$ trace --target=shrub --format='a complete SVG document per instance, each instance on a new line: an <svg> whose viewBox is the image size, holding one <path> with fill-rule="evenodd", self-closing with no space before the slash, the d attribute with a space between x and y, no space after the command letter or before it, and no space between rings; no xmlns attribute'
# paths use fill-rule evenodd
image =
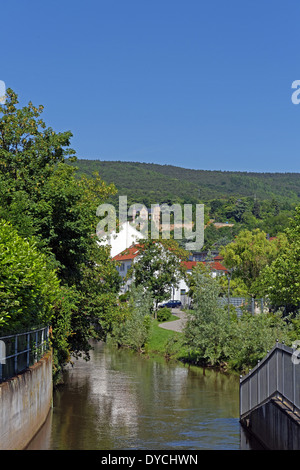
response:
<svg viewBox="0 0 300 470"><path fill-rule="evenodd" d="M133 286L128 297L128 304L123 308L124 316L124 320L114 324L114 326L112 335L118 344L129 347L140 352L148 341L151 333L152 323L151 312L153 305L153 299L151 294L147 290L146 293L141 285L137 287Z"/></svg>
<svg viewBox="0 0 300 470"><path fill-rule="evenodd" d="M225 346L228 337L229 323L227 314L224 308L220 307L218 300L220 290L219 285L215 279L211 277L209 273L198 270L195 274L194 297L194 308L190 316L185 329L185 343L189 350L190 356L192 356L196 362L203 362L215 365L222 363L226 360Z"/></svg>
<svg viewBox="0 0 300 470"><path fill-rule="evenodd" d="M163 322L169 320L171 316L171 310L168 308L166 307L162 307L164 308L159 309L157 313L157 318L158 322Z"/></svg>
<svg viewBox="0 0 300 470"><path fill-rule="evenodd" d="M33 239L25 239L20 236L15 228L9 223L0 219L0 322L1 334L4 331L17 331L21 329L49 323L52 315L53 304L59 292L59 281L55 271L50 264L49 260L45 254L38 250Z"/></svg>
<svg viewBox="0 0 300 470"><path fill-rule="evenodd" d="M287 325L286 321L282 317L280 313L265 313L254 315L245 313L236 321L231 323L230 328L230 332L227 343L225 348L228 356L228 363L232 369L242 372L254 367L267 353L275 344L277 339L281 342L284 341L288 342L291 325Z"/></svg>

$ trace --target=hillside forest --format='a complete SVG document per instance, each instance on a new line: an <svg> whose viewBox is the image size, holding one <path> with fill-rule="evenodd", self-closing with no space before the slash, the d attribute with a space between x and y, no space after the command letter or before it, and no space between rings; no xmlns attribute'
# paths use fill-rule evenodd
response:
<svg viewBox="0 0 300 470"><path fill-rule="evenodd" d="M107 184L114 183L118 192L112 196L108 200L118 206L118 195L126 195L128 199L128 205L139 203L144 204L149 210L152 204L181 204L204 204L205 214L205 241L204 250L218 250L220 246L225 245L233 240L236 235L242 230L252 230L257 228L263 231L270 237L274 237L287 227L296 207L300 201L300 175L296 173L257 173L218 171L195 170L166 165L135 162L107 161L83 159L79 158L75 164L78 169L78 174L92 177L94 172L98 172Z"/></svg>

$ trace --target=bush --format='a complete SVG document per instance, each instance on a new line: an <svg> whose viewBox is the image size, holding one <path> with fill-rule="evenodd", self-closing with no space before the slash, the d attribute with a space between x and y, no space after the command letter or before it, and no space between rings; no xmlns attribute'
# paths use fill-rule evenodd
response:
<svg viewBox="0 0 300 470"><path fill-rule="evenodd" d="M254 315L244 313L236 322L231 322L230 327L230 332L225 349L227 353L230 368L242 372L254 367L267 353L275 344L277 339L281 342L284 341L288 343L291 325L287 325L286 321L282 317L280 313L271 314L267 313Z"/></svg>
<svg viewBox="0 0 300 470"><path fill-rule="evenodd" d="M55 272L45 254L38 250L33 239L25 239L20 236L15 228L9 223L0 219L0 324L1 334L5 331L17 331L24 328L32 327L44 324L49 324L53 311L53 304L59 293L59 281Z"/></svg>
<svg viewBox="0 0 300 470"><path fill-rule="evenodd" d="M151 311L153 306L153 299L150 293L144 290L141 285L137 287L132 287L128 297L128 303L123 307L124 317L123 321L114 324L112 335L115 341L120 345L129 347L140 352L148 341L151 333L152 325Z"/></svg>
<svg viewBox="0 0 300 470"><path fill-rule="evenodd" d="M53 349L53 375L54 381L56 383L64 366L70 362L72 353L70 341L73 335L72 326L72 318L77 311L80 298L78 293L75 288L71 288L66 286L62 286L59 295L54 303L54 314L51 321L52 337L51 345Z"/></svg>
<svg viewBox="0 0 300 470"><path fill-rule="evenodd" d="M165 307L164 307L160 309L159 309L157 314L157 318L158 322L163 322L169 320L171 316L171 310L169 308Z"/></svg>
<svg viewBox="0 0 300 470"><path fill-rule="evenodd" d="M226 353L224 348L228 338L229 323L227 313L224 308L220 307L218 299L219 297L220 288L216 279L212 278L209 273L198 270L193 275L195 276L194 283L194 307L187 323L184 334L185 338L185 343L188 348L191 357L197 362L209 363L215 365L223 363L226 359Z"/></svg>

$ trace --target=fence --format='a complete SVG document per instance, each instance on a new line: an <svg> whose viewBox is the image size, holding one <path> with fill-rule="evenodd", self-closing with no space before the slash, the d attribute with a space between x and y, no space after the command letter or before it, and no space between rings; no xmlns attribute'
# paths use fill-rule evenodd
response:
<svg viewBox="0 0 300 470"><path fill-rule="evenodd" d="M243 314L243 310L244 310L253 315L256 313L262 313L268 311L269 307L268 302L264 299L259 299L249 298L249 299L241 297L229 297L229 304L235 307L238 318ZM220 297L220 303L223 305L228 305L228 297Z"/></svg>
<svg viewBox="0 0 300 470"><path fill-rule="evenodd" d="M241 418L245 417L249 412L270 400L272 397L281 399L296 415L300 416L300 367L299 350L288 347L285 345L277 342L274 347L262 361L258 363L252 371L246 376L241 378L240 385L240 414Z"/></svg>
<svg viewBox="0 0 300 470"><path fill-rule="evenodd" d="M1 382L10 378L25 370L39 360L49 348L49 328L48 326L21 333L0 337L0 382Z"/></svg>

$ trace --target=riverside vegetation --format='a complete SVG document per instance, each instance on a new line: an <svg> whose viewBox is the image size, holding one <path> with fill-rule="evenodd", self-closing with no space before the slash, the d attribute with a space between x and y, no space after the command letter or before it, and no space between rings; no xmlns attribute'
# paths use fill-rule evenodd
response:
<svg viewBox="0 0 300 470"><path fill-rule="evenodd" d="M190 293L194 302L184 333L177 333L159 328L158 323L167 319L170 312L156 310L157 303L167 298L170 287L178 277L178 273L184 276L181 260L187 255L174 240L142 245L141 263L137 263L131 274L135 280L126 298L120 296L120 277L107 248L98 245L94 230L97 224L96 209L101 203L111 201L117 194L117 188L112 182L106 183L98 173L90 175L78 170L75 151L70 148L71 132L56 132L45 124L41 117L44 107L31 104L19 109L17 94L8 88L6 101L0 109L0 336L44 324L51 324L51 342L54 354L54 382L59 381L64 367L75 358L82 357L89 359L90 339L109 340L120 346L129 347L141 353L158 352L166 357L241 371L253 366L279 338L290 344L300 336L299 306L300 298L300 212L297 208L295 192L297 185L293 178L292 197L288 200L288 190L281 194L278 204L273 198L258 205L250 199L237 201L239 194L232 199L212 199L208 205L206 218L231 214L237 226L225 236L216 235L211 225L205 230L207 246L222 246L225 265L232 270L232 294L268 297L270 304L270 313L252 316L245 313L240 318L220 305L219 298L227 293L223 278L212 278L209 272L197 267L190 277ZM268 240L263 227L271 225L270 217L277 217L276 240ZM172 257L167 270L161 254L161 246ZM280 225L281 208L284 212L284 223Z"/></svg>

